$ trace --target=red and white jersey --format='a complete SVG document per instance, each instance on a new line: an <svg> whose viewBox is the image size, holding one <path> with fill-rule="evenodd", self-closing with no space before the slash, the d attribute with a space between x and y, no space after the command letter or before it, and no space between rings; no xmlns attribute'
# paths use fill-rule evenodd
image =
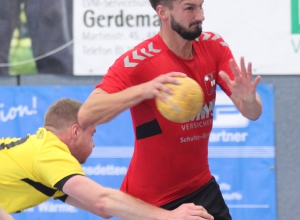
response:
<svg viewBox="0 0 300 220"><path fill-rule="evenodd" d="M172 71L183 72L198 82L204 91L205 97L205 103L203 108L194 119L186 123L175 123L166 119L158 112L154 99L146 100L130 109L135 131L135 143L133 156L128 171L120 189L151 204L159 206L170 202L195 191L207 183L211 178L208 161L208 142L213 123L213 111L215 103L217 83L229 97L231 93L226 84L218 75L219 71L223 70L233 78L233 74L230 67L229 61L233 56L227 44L219 35L209 32L204 32L199 38L193 42L194 55L193 59L187 60L180 58L170 51L159 35L153 37L143 42L117 59L104 77L102 82L96 86L111 94L148 81L158 76Z"/></svg>

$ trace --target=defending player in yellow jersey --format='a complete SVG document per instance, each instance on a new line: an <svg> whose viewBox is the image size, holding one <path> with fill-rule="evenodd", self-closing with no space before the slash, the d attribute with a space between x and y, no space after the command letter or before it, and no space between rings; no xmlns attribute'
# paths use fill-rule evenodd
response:
<svg viewBox="0 0 300 220"><path fill-rule="evenodd" d="M0 205L6 212L11 213L20 212L28 208L33 207L51 198L56 198L76 207L90 212L104 218L108 218L112 216L116 216L122 219L135 220L168 219L172 220L205 219L210 220L214 218L201 206L196 206L193 204L185 204L173 211L169 211L153 206L120 191L103 187L85 176L81 166L86 160L92 152L94 146L93 135L96 131L96 127L92 125L86 128L79 127L77 120L77 115L82 103L75 100L65 98L57 101L47 110L43 127L38 129L36 133L22 138L0 138ZM11 219L2 209L0 213L5 220Z"/></svg>

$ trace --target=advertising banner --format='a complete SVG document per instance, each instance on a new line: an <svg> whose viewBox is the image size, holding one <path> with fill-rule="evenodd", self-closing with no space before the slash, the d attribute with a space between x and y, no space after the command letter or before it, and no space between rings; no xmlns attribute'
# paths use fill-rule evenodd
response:
<svg viewBox="0 0 300 220"><path fill-rule="evenodd" d="M275 161L274 138L274 113L273 86L265 84L257 87L263 103L263 113L259 120L253 122L246 119L239 113L224 93L218 90L214 111L214 127L210 136L209 159L210 167L219 184L226 202L234 219L252 220L253 219L276 220ZM38 127L43 126L43 117L46 110L53 102L60 98L64 97L75 98L83 102L94 88L90 86L21 86L17 87L0 87L0 131L1 137L22 137L30 133L34 133ZM95 147L91 156L83 166L86 175L104 186L118 189L127 171L133 150L133 142L134 136L129 111L127 110L107 124L97 126L97 133L94 135ZM59 219L99 219L98 217L58 201L51 199L49 201L20 213L13 215L16 220L35 220L42 219L46 220Z"/></svg>
<svg viewBox="0 0 300 220"><path fill-rule="evenodd" d="M74 1L74 29L74 75L101 75L105 74L109 67L123 53L132 48L141 41L151 37L158 32L160 24L159 19L154 10L151 6L148 0L116 0L112 1L102 0L95 1L91 0L85 0L81 1Z"/></svg>
<svg viewBox="0 0 300 220"><path fill-rule="evenodd" d="M245 1L233 0L226 1L210 0L203 3L205 19L203 23L203 30L218 33L229 45L238 62L243 55L247 62L253 62L253 74L300 74L300 19L299 0L279 1L275 4L268 1L250 0ZM115 0L111 1L101 0L94 1L90 0L85 0L81 1L74 1L74 41L74 70L76 75L97 74L105 74L108 69L119 56L126 51L159 31L159 20L155 12L151 7L148 0Z"/></svg>
<svg viewBox="0 0 300 220"><path fill-rule="evenodd" d="M50 1L44 0L18 1L0 0L0 43L0 75L38 74L45 73L76 75L103 75L119 56L142 41L155 35L160 30L160 21L155 11L150 5L149 0L54 0ZM228 43L237 61L243 55L247 62L252 61L254 74L300 74L300 0L279 1L275 4L268 1L250 0L243 1L235 0L222 1L210 0L203 3L205 19L203 23L203 31L210 31L219 34Z"/></svg>

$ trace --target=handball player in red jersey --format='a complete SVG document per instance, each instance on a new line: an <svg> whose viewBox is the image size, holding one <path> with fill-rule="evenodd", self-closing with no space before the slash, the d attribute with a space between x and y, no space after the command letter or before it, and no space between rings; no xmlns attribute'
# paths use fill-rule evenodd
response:
<svg viewBox="0 0 300 220"><path fill-rule="evenodd" d="M217 220L228 220L232 219L227 206L223 198L218 184L210 172L208 161L208 147L209 137L213 124L213 111L216 98L216 84L228 95L243 116L251 120L256 120L261 116L262 106L260 98L256 91L260 76L252 80L252 67L250 62L246 67L243 57L241 59L239 68L228 45L219 34L211 32L202 32L202 24L204 20L203 5L203 0L149 0L161 21L161 26L158 34L142 42L132 49L121 55L109 69L102 82L97 85L79 111L79 125L84 126L106 123L125 110L130 108L135 134L134 152L127 173L121 186L121 190L155 205L171 210L184 203L192 203L203 206ZM167 120L158 111L155 104L155 98L165 99L160 92L173 93L163 84L170 83L177 84L175 76L190 77L197 81L205 93L205 103L201 112L188 123L175 123Z"/></svg>

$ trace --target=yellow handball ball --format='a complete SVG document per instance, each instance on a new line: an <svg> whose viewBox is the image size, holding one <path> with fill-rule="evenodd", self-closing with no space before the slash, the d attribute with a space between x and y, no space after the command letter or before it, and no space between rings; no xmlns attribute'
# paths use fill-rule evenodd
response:
<svg viewBox="0 0 300 220"><path fill-rule="evenodd" d="M164 84L175 92L171 95L170 95L161 91L167 98L166 102L161 101L160 99L156 98L156 105L160 113L166 118L171 121L179 123L186 123L192 119L202 110L204 102L204 94L202 89L198 83L194 80L188 77L173 77L180 81L180 85L170 84L171 83Z"/></svg>

